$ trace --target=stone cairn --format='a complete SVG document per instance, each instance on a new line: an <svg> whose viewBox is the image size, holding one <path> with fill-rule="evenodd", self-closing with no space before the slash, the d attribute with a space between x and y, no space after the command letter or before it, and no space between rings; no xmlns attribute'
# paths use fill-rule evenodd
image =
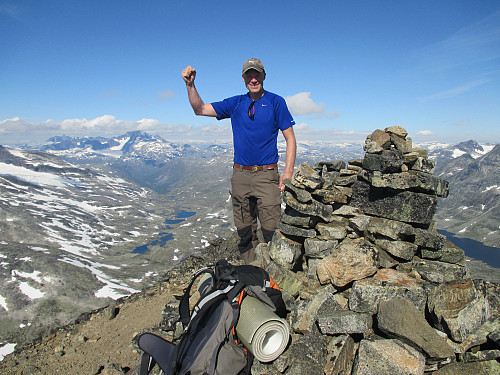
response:
<svg viewBox="0 0 500 375"><path fill-rule="evenodd" d="M281 287L290 311L289 320L293 333L290 347L272 364L253 363L252 374L422 374L427 371L439 374L500 373L500 321L499 284L470 279L463 250L455 246L436 230L436 223L432 220L439 197L446 198L449 191L448 182L433 176L435 164L428 156L427 150L412 147L412 141L403 127L394 126L372 132L366 139L364 159L350 160L347 165L343 161L321 162L312 167L306 163L299 166L293 178L286 181L284 200L286 207L272 241L268 244L260 244L256 250L261 264Z"/></svg>
<svg viewBox="0 0 500 375"><path fill-rule="evenodd" d="M425 149L413 148L405 130L397 125L383 130L376 130L366 138L364 160L320 162L312 167L306 163L299 166L293 178L285 182L284 201L286 206L271 243L257 245L258 260L281 288L289 311L288 318L292 332L292 340L286 351L274 363L264 364L254 360L252 375L348 375L425 374L500 374L500 284L470 279L463 250L455 246L436 230L436 223L432 220L439 197L445 198L449 191L448 183L432 175L435 165ZM165 306L160 330L175 340L183 332L178 323L178 301L172 301ZM203 266L206 259L191 258L193 269ZM215 253L212 260L224 255ZM173 275L171 281L183 278Z"/></svg>

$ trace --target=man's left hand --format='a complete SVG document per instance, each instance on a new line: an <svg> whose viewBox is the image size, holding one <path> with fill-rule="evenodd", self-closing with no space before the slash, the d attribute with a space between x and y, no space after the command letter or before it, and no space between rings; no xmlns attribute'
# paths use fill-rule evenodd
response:
<svg viewBox="0 0 500 375"><path fill-rule="evenodd" d="M282 192L285 188L285 185L283 183L284 180L288 178L291 179L293 175L293 172L284 172L280 179L279 187Z"/></svg>

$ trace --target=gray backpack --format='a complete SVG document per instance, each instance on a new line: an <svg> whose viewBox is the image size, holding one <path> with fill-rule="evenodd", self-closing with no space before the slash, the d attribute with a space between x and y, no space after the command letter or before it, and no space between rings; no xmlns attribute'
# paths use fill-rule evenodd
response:
<svg viewBox="0 0 500 375"><path fill-rule="evenodd" d="M180 302L179 309L180 320L185 329L178 343L174 344L151 333L144 333L138 339L138 344L144 353L141 359L140 375L148 375L156 363L166 375L249 375L254 356L239 342L235 329L239 315L241 302L248 292L271 307L276 314L282 317L286 316L286 309L279 288L262 268L251 266L232 266L226 260L218 261L214 270L210 267L204 268L195 273ZM201 295L199 300L191 312L189 308L189 297L193 282L204 273L209 273L211 282Z"/></svg>

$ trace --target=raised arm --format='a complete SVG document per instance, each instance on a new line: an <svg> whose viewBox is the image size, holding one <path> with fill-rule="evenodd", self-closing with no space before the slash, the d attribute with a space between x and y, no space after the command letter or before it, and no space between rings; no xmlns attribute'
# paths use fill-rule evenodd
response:
<svg viewBox="0 0 500 375"><path fill-rule="evenodd" d="M282 132L286 142L285 170L283 174L280 179L280 183L279 186L281 190L285 189L283 183L284 179L293 177L294 167L296 155L296 140L292 126Z"/></svg>
<svg viewBox="0 0 500 375"><path fill-rule="evenodd" d="M212 105L210 104L205 104L201 98L194 84L194 82L196 75L196 70L190 66L189 66L182 71L182 76L186 84L188 96L189 101L192 107L195 114L205 116L216 117L217 115Z"/></svg>

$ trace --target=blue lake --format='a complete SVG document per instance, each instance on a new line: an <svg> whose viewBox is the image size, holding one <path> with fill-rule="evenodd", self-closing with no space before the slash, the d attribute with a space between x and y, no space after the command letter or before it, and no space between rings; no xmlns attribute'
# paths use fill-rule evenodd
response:
<svg viewBox="0 0 500 375"><path fill-rule="evenodd" d="M160 238L149 243L144 245L140 246L133 250L133 253L138 253L143 254L149 251L149 247L152 246L158 245L163 246L165 245L167 241L171 240L174 238L173 234L167 233L161 233L158 235L162 236Z"/></svg>
<svg viewBox="0 0 500 375"><path fill-rule="evenodd" d="M186 219L165 219L165 224L178 224L184 221Z"/></svg>
<svg viewBox="0 0 500 375"><path fill-rule="evenodd" d="M132 253L137 253L144 254L149 251L149 248L156 245L165 246L166 242L173 239L175 235L165 232L161 232L163 233L159 233L160 238L149 243L140 246L134 249ZM196 215L196 212L184 210L179 210L172 219L165 219L165 224L167 224L164 229L170 230L174 228L169 225L178 224L186 220L185 219Z"/></svg>
<svg viewBox="0 0 500 375"><path fill-rule="evenodd" d="M185 219L193 216L196 215L196 212L184 210L180 210L174 217L173 219L166 219L165 222L167 224L178 224L184 221Z"/></svg>
<svg viewBox="0 0 500 375"><path fill-rule="evenodd" d="M197 214L196 213L196 212L184 210L180 210L175 216L175 218L183 218L183 219L191 217Z"/></svg>
<svg viewBox="0 0 500 375"><path fill-rule="evenodd" d="M488 264L493 267L500 268L500 248L487 246L478 241L466 238L455 237L455 234L442 230L438 230L438 232L446 236L448 240L457 246L463 249L466 256L482 261Z"/></svg>

